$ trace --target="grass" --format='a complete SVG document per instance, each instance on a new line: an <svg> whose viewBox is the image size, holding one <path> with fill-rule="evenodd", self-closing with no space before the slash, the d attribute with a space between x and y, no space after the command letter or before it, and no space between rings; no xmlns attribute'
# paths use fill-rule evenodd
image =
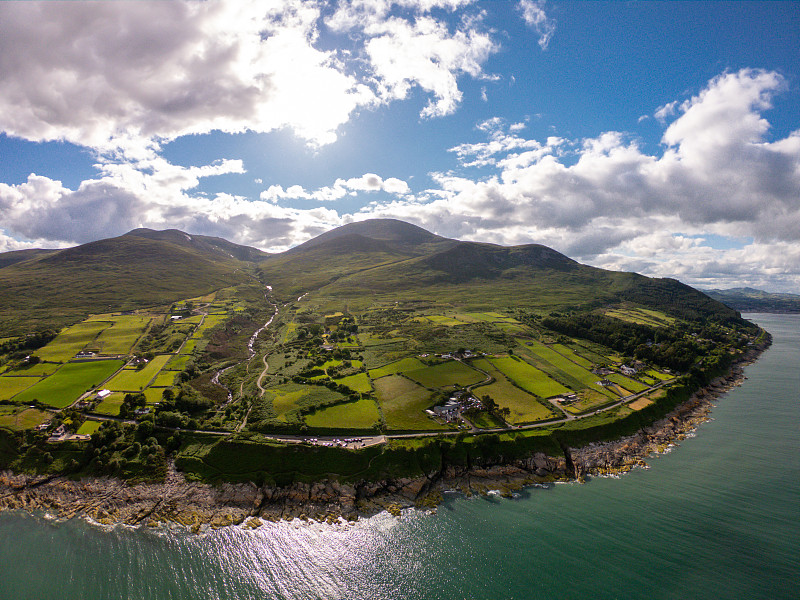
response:
<svg viewBox="0 0 800 600"><path fill-rule="evenodd" d="M80 435L90 435L97 431L101 427L101 422L97 421L93 421L87 420L79 428L76 433Z"/></svg>
<svg viewBox="0 0 800 600"><path fill-rule="evenodd" d="M380 417L378 410L373 400L367 399L355 401L328 407L307 415L305 419L308 426L312 428L333 428L366 429L373 427Z"/></svg>
<svg viewBox="0 0 800 600"><path fill-rule="evenodd" d="M488 395L502 407L507 407L510 411L507 421L513 424L529 423L553 418L557 415L545 404L540 401L534 396L524 391L510 382L501 371L496 368L488 359L479 359L475 361L475 366L491 374L496 381L488 385L477 387L472 391L479 397Z"/></svg>
<svg viewBox="0 0 800 600"><path fill-rule="evenodd" d="M666 381L674 378L674 375L662 373L651 369L646 371L646 374L651 377L662 381Z"/></svg>
<svg viewBox="0 0 800 600"><path fill-rule="evenodd" d="M99 349L100 353L108 355L123 355L129 353L150 322L153 317L142 315L121 315L109 318L114 321L112 326L102 331L95 341Z"/></svg>
<svg viewBox="0 0 800 600"><path fill-rule="evenodd" d="M159 372L152 384L152 386L157 387L169 387L173 386L175 382L176 372L174 371L169 371L163 370Z"/></svg>
<svg viewBox="0 0 800 600"><path fill-rule="evenodd" d="M272 397L272 401L273 409L280 419L281 415L298 408L298 401L303 398L307 393L305 386L302 387L290 384L290 385L269 389L269 392Z"/></svg>
<svg viewBox="0 0 800 600"><path fill-rule="evenodd" d="M48 376L56 372L62 365L57 363L39 363L34 365L16 369L10 371L4 374L10 376L27 376L40 378L41 377Z"/></svg>
<svg viewBox="0 0 800 600"><path fill-rule="evenodd" d="M393 430L436 430L443 427L431 419L423 411L431 406L433 395L431 391L400 375L390 375L374 382L376 396L378 397L383 415L388 429Z"/></svg>
<svg viewBox="0 0 800 600"><path fill-rule="evenodd" d="M620 374L614 373L605 377L607 379L619 385L625 389L635 393L641 392L647 390L648 386L625 376Z"/></svg>
<svg viewBox="0 0 800 600"><path fill-rule="evenodd" d="M9 400L15 395L29 388L40 381L41 377L0 376L0 400Z"/></svg>
<svg viewBox="0 0 800 600"><path fill-rule="evenodd" d="M13 431L19 431L33 428L46 421L52 416L48 413L34 408L24 408L8 406L2 406L0 409L0 428L7 429Z"/></svg>
<svg viewBox="0 0 800 600"><path fill-rule="evenodd" d="M590 388L604 395L611 397L611 393L606 391L596 383L600 378L586 369L572 362L551 348L538 342L533 342L528 348L538 357L581 384L581 388Z"/></svg>
<svg viewBox="0 0 800 600"><path fill-rule="evenodd" d="M424 318L436 325L448 326L449 327L456 326L465 324L464 322L452 317L441 315L426 315Z"/></svg>
<svg viewBox="0 0 800 600"><path fill-rule="evenodd" d="M106 387L113 391L140 391L147 387L149 383L153 380L162 368L170 359L172 355L159 355L155 357L140 370L130 369L125 369L109 381Z"/></svg>
<svg viewBox="0 0 800 600"><path fill-rule="evenodd" d="M573 403L562 407L567 411L573 414L579 414L593 410L599 409L609 404L611 404L616 401L608 397L593 390L586 389L579 392L579 399Z"/></svg>
<svg viewBox="0 0 800 600"><path fill-rule="evenodd" d="M180 371L185 370L187 363L193 358L189 355L180 354L182 355L173 355L171 359L164 367L165 370L174 371Z"/></svg>
<svg viewBox="0 0 800 600"><path fill-rule="evenodd" d="M568 347L561 344L554 344L552 348L571 361L587 369L592 369L594 365L591 361L579 355Z"/></svg>
<svg viewBox="0 0 800 600"><path fill-rule="evenodd" d="M524 361L515 357L499 357L490 359L490 363L521 388L539 397L546 398L570 392L570 390L558 382L550 378L547 374Z"/></svg>
<svg viewBox="0 0 800 600"><path fill-rule="evenodd" d="M98 361L66 364L54 374L15 396L14 401L20 403L29 403L36 399L44 404L58 408L64 408L78 399L82 394L90 389L98 386L122 366L123 360L102 360Z"/></svg>
<svg viewBox="0 0 800 600"><path fill-rule="evenodd" d="M421 369L408 371L403 374L416 381L425 387L432 388L443 388L458 385L463 387L477 383L481 381L485 378L483 374L458 361L447 361L447 362Z"/></svg>
<svg viewBox="0 0 800 600"><path fill-rule="evenodd" d="M146 398L146 403L151 404L161 402L163 396L163 392L165 388L153 387L149 387L143 391Z"/></svg>
<svg viewBox="0 0 800 600"><path fill-rule="evenodd" d="M409 357L388 364L382 367L370 370L369 373L370 378L374 380L387 376L408 371L420 370L426 368L426 365L418 359L414 357Z"/></svg>
<svg viewBox="0 0 800 600"><path fill-rule="evenodd" d="M115 416L119 414L119 411L124 399L125 394L121 392L114 392L101 401L93 411L97 413L111 416Z"/></svg>
<svg viewBox="0 0 800 600"><path fill-rule="evenodd" d="M366 373L357 373L357 374L334 380L337 383L343 385L356 392L363 393L370 393L372 390L370 380Z"/></svg>
<svg viewBox="0 0 800 600"><path fill-rule="evenodd" d="M95 340L99 333L109 327L111 323L106 321L86 321L74 325L61 332L57 337L44 347L33 353L44 361L57 362L66 362Z"/></svg>

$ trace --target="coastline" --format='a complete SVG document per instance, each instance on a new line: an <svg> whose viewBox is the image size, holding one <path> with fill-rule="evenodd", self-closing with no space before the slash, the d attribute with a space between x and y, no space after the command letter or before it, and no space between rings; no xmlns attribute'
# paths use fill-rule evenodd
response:
<svg viewBox="0 0 800 600"><path fill-rule="evenodd" d="M217 485L187 481L171 464L164 482L129 485L122 480L105 477L74 480L64 477L31 476L4 472L0 473L0 510L22 510L45 513L61 519L83 518L104 525L119 524L154 527L178 525L199 533L203 529L239 525L255 528L267 521L299 519L333 523L371 515L384 510L396 515L405 507L436 508L444 492L455 491L468 495L495 491L507 496L527 486L556 482L583 481L592 476L612 476L627 472L636 467L646 467L645 459L655 453L662 453L695 430L699 424L707 420L717 398L744 381L744 367L755 361L771 342L769 337L764 344L752 348L732 365L727 375L717 378L661 419L633 435L608 442L597 442L578 448L564 448L564 456L551 457L539 452L523 459L462 468L447 466L439 472L420 477L347 484L331 481L321 481L313 484L297 483L284 487L225 483Z"/></svg>

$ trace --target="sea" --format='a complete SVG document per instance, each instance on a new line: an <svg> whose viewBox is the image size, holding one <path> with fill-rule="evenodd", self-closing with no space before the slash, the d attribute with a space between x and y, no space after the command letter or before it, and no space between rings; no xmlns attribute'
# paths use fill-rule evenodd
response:
<svg viewBox="0 0 800 600"><path fill-rule="evenodd" d="M745 314L773 334L774 345L745 371L747 381L718 399L710 420L666 453L648 459L649 466L619 477L525 489L517 498L448 496L436 512L407 510L398 518L385 513L344 525L307 524L299 521L267 524L253 531L238 526L196 535L180 530L96 526L79 519L62 522L23 512L0 513L0 599L386 599L545 599L793 599L800 599L800 315Z"/></svg>

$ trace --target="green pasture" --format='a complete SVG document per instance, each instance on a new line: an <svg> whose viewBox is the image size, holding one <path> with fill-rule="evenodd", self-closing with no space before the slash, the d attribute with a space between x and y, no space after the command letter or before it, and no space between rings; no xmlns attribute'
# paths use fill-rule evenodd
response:
<svg viewBox="0 0 800 600"><path fill-rule="evenodd" d="M390 375L374 381L375 393L379 401L388 430L434 430L443 429L440 425L427 416L423 411L431 407L433 393L401 375Z"/></svg>
<svg viewBox="0 0 800 600"><path fill-rule="evenodd" d="M41 362L34 365L21 367L23 368L13 369L5 374L9 376L15 375L30 377L36 377L38 378L48 376L56 372L62 365L59 363L43 363Z"/></svg>
<svg viewBox="0 0 800 600"><path fill-rule="evenodd" d="M92 411L100 414L112 416L117 416L124 399L125 394L121 392L113 392L100 402Z"/></svg>
<svg viewBox="0 0 800 600"><path fill-rule="evenodd" d="M513 424L527 423L544 420L557 416L549 407L541 402L534 396L512 384L501 371L497 368L487 359L480 359L475 361L475 366L489 373L496 380L491 384L474 388L473 392L478 398L488 394L500 407L507 407L510 411L507 421Z"/></svg>
<svg viewBox="0 0 800 600"><path fill-rule="evenodd" d="M34 408L24 408L16 406L0 406L0 428L15 431L19 431L27 429L31 429L48 420L52 416L48 413Z"/></svg>
<svg viewBox="0 0 800 600"><path fill-rule="evenodd" d="M126 368L110 380L106 387L113 391L142 391L153 380L165 364L171 359L172 355L158 355L151 360L140 370Z"/></svg>
<svg viewBox="0 0 800 600"><path fill-rule="evenodd" d="M90 435L96 432L101 426L101 422L95 421L87 420L79 428L76 433L80 435Z"/></svg>
<svg viewBox="0 0 800 600"><path fill-rule="evenodd" d="M336 382L356 392L363 393L370 393L372 390L369 377L364 372L333 380Z"/></svg>
<svg viewBox="0 0 800 600"><path fill-rule="evenodd" d="M368 429L374 426L380 417L375 403L370 399L363 399L356 401L332 406L318 410L313 413L306 415L305 420L307 425L312 428L337 428Z"/></svg>
<svg viewBox="0 0 800 600"><path fill-rule="evenodd" d="M659 311L641 308L633 308L631 309L610 309L605 312L606 315L622 320L634 323L648 325L656 327L668 327L674 324L675 319Z"/></svg>
<svg viewBox="0 0 800 600"><path fill-rule="evenodd" d="M95 361L76 363L67 363L54 374L15 396L15 402L27 404L37 399L44 404L58 408L63 408L73 403L85 392L92 388L97 387L124 364L122 360L100 360Z"/></svg>
<svg viewBox="0 0 800 600"><path fill-rule="evenodd" d="M614 373L607 376L605 378L619 385L630 392L636 393L647 390L648 386L625 376L621 374Z"/></svg>
<svg viewBox="0 0 800 600"><path fill-rule="evenodd" d="M570 378L578 382L584 387L592 389L604 395L611 397L611 392L608 392L596 383L601 378L596 375L574 363L551 348L538 342L534 342L526 348L531 350L535 356L548 363L565 374Z"/></svg>
<svg viewBox="0 0 800 600"><path fill-rule="evenodd" d="M185 369L187 364L192 358L190 355L180 354L182 355L172 355L172 357L163 369L173 371L181 371Z"/></svg>
<svg viewBox="0 0 800 600"><path fill-rule="evenodd" d="M426 315L424 318L436 325L448 326L449 327L461 325L465 324L464 322L452 317L443 315Z"/></svg>
<svg viewBox="0 0 800 600"><path fill-rule="evenodd" d="M175 382L176 373L175 371L171 371L161 370L157 375L155 379L151 385L154 387L169 387L173 386Z"/></svg>
<svg viewBox="0 0 800 600"><path fill-rule="evenodd" d="M488 361L513 382L526 391L543 398L572 392L567 388L551 378L547 374L524 361L513 357L493 357Z"/></svg>
<svg viewBox="0 0 800 600"><path fill-rule="evenodd" d="M149 387L142 392L145 395L147 404L152 404L161 402L163 397L163 391L168 388L156 387Z"/></svg>
<svg viewBox="0 0 800 600"><path fill-rule="evenodd" d="M578 393L579 399L573 403L568 405L563 405L563 409L573 414L579 414L599 409L607 405L614 403L618 398L611 399L607 396L590 389L585 389Z"/></svg>
<svg viewBox="0 0 800 600"><path fill-rule="evenodd" d="M646 371L646 374L651 377L662 381L666 381L674 378L674 375L662 373L652 369Z"/></svg>
<svg viewBox="0 0 800 600"><path fill-rule="evenodd" d="M57 362L65 362L73 357L85 347L94 341L97 335L112 324L107 321L84 321L67 328L48 344L34 353L44 361Z"/></svg>
<svg viewBox="0 0 800 600"><path fill-rule="evenodd" d="M113 355L128 354L153 317L142 315L121 315L109 318L114 321L111 326L102 331L95 341L95 343L102 354Z"/></svg>
<svg viewBox="0 0 800 600"><path fill-rule="evenodd" d="M593 368L594 364L585 358L579 355L574 351L568 347L561 344L556 344L551 347L560 354L580 366L590 370Z"/></svg>
<svg viewBox="0 0 800 600"><path fill-rule="evenodd" d="M369 374L370 378L374 380L386 376L404 372L425 369L427 366L418 359L414 357L410 357L396 361L375 369L370 369Z"/></svg>
<svg viewBox="0 0 800 600"><path fill-rule="evenodd" d="M279 419L282 415L295 409L299 406L298 402L307 394L307 389L293 384L288 385L275 388L271 388L267 391L271 397L273 409Z"/></svg>
<svg viewBox="0 0 800 600"><path fill-rule="evenodd" d="M639 374L638 376L640 381L641 381L649 386L652 386L656 384L658 380L656 380L652 378L645 375Z"/></svg>
<svg viewBox="0 0 800 600"><path fill-rule="evenodd" d="M29 388L41 380L41 377L15 376L11 376L5 375L0 377L0 400L9 400L15 395Z"/></svg>
<svg viewBox="0 0 800 600"><path fill-rule="evenodd" d="M180 349L181 354L191 355L194 350L198 341L197 338L192 337L185 341L181 350Z"/></svg>
<svg viewBox="0 0 800 600"><path fill-rule="evenodd" d="M421 369L408 371L403 374L416 381L425 387L432 388L444 388L456 385L463 387L477 383L485 379L485 376L481 373L460 362L454 360Z"/></svg>

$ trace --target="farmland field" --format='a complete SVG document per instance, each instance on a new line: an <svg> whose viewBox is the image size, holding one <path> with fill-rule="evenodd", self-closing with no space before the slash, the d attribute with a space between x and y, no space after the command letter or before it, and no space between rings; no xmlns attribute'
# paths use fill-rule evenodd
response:
<svg viewBox="0 0 800 600"><path fill-rule="evenodd" d="M48 344L34 353L44 361L57 362L65 362L71 358L94 340L100 332L109 327L112 323L105 321L85 321L74 325L64 330L53 340Z"/></svg>
<svg viewBox="0 0 800 600"><path fill-rule="evenodd" d="M173 386L175 382L176 372L174 371L167 371L163 370L159 372L152 384L152 386L157 387L169 387Z"/></svg>
<svg viewBox="0 0 800 600"><path fill-rule="evenodd" d="M571 361L587 369L593 368L593 363L585 358L579 355L571 349L561 344L554 344L552 348Z"/></svg>
<svg viewBox="0 0 800 600"><path fill-rule="evenodd" d="M443 388L455 385L466 386L480 382L486 377L483 374L458 361L450 361L433 366L421 369L408 371L403 374L416 381L425 387L432 388Z"/></svg>
<svg viewBox="0 0 800 600"><path fill-rule="evenodd" d="M474 388L474 394L480 398L485 395L489 395L501 407L506 407L511 411L506 420L513 424L525 423L555 418L557 414L536 398L515 386L496 368L485 358L475 362L475 366L488 372L497 380L491 384Z"/></svg>
<svg viewBox="0 0 800 600"><path fill-rule="evenodd" d="M108 319L114 321L113 325L103 330L97 338L95 343L98 347L100 353L108 355L128 354L133 346L149 323L152 317L143 315L119 315Z"/></svg>
<svg viewBox="0 0 800 600"><path fill-rule="evenodd" d="M93 421L87 420L79 428L76 433L80 435L90 435L95 432L100 428L101 423L98 421Z"/></svg>
<svg viewBox="0 0 800 600"><path fill-rule="evenodd" d="M170 359L172 355L158 355L151 360L145 367L140 370L132 369L125 369L109 381L106 387L113 391L139 391L144 389Z"/></svg>
<svg viewBox="0 0 800 600"><path fill-rule="evenodd" d="M316 428L338 428L369 429L379 420L379 413L373 400L366 399L331 406L317 411L306 416L305 420L309 427Z"/></svg>
<svg viewBox="0 0 800 600"><path fill-rule="evenodd" d="M15 431L19 431L35 427L49 419L52 416L47 412L32 408L24 408L8 406L2 406L0 409L0 428Z"/></svg>
<svg viewBox="0 0 800 600"><path fill-rule="evenodd" d="M180 371L184 370L187 364L191 359L192 357L189 355L180 354L182 355L173 355L171 359L164 367L165 370L176 371Z"/></svg>
<svg viewBox="0 0 800 600"><path fill-rule="evenodd" d="M78 363L69 363L65 365L54 374L14 397L15 402L24 403L31 403L35 398L45 404L58 408L64 408L79 398L82 393L100 384L122 366L123 360L102 360L97 361Z"/></svg>
<svg viewBox="0 0 800 600"><path fill-rule="evenodd" d="M93 411L97 413L112 416L118 416L121 405L122 405L125 394L121 392L114 392L101 401Z"/></svg>
<svg viewBox="0 0 800 600"><path fill-rule="evenodd" d="M652 369L645 372L647 375L653 378L663 381L669 380L674 378L674 375L661 373Z"/></svg>
<svg viewBox="0 0 800 600"><path fill-rule="evenodd" d="M17 376L9 376L0 376L0 400L9 400L16 394L27 389L40 381L41 377L29 377L25 376L21 377Z"/></svg>
<svg viewBox="0 0 800 600"><path fill-rule="evenodd" d="M427 366L418 359L414 357L410 357L397 361L393 362L379 368L369 370L369 376L374 380L385 376L392 375L403 372L423 369Z"/></svg>
<svg viewBox="0 0 800 600"><path fill-rule="evenodd" d="M614 373L607 376L607 379L619 385L625 389L635 393L647 390L649 387L644 384L629 378L623 375Z"/></svg>
<svg viewBox="0 0 800 600"><path fill-rule="evenodd" d="M34 365L15 369L5 374L8 376L17 376L34 377L38 378L50 375L56 372L56 370L63 365L56 363L39 363Z"/></svg>
<svg viewBox="0 0 800 600"><path fill-rule="evenodd" d="M433 430L442 429L443 427L428 417L423 411L431 406L433 393L401 375L392 375L379 379L374 382L375 389L388 429L393 430Z"/></svg>
<svg viewBox="0 0 800 600"><path fill-rule="evenodd" d="M608 396L600 394L594 390L586 389L579 392L579 400L569 405L564 406L565 410L573 414L578 414L599 409L609 404L613 404L616 399L610 399Z"/></svg>
<svg viewBox="0 0 800 600"><path fill-rule="evenodd" d="M357 373L357 374L334 380L337 383L345 386L354 391L362 393L368 393L372 391L372 388L370 384L370 380L366 373Z"/></svg>
<svg viewBox="0 0 800 600"><path fill-rule="evenodd" d="M604 395L611 397L611 393L606 391L596 383L599 377L569 360L551 348L535 341L529 348L536 356L552 365L556 368L581 384L584 388L589 388Z"/></svg>
<svg viewBox="0 0 800 600"><path fill-rule="evenodd" d="M544 398L571 392L570 390L551 378L545 373L522 360L509 357L490 358L490 363L511 380L525 390L537 396Z"/></svg>

